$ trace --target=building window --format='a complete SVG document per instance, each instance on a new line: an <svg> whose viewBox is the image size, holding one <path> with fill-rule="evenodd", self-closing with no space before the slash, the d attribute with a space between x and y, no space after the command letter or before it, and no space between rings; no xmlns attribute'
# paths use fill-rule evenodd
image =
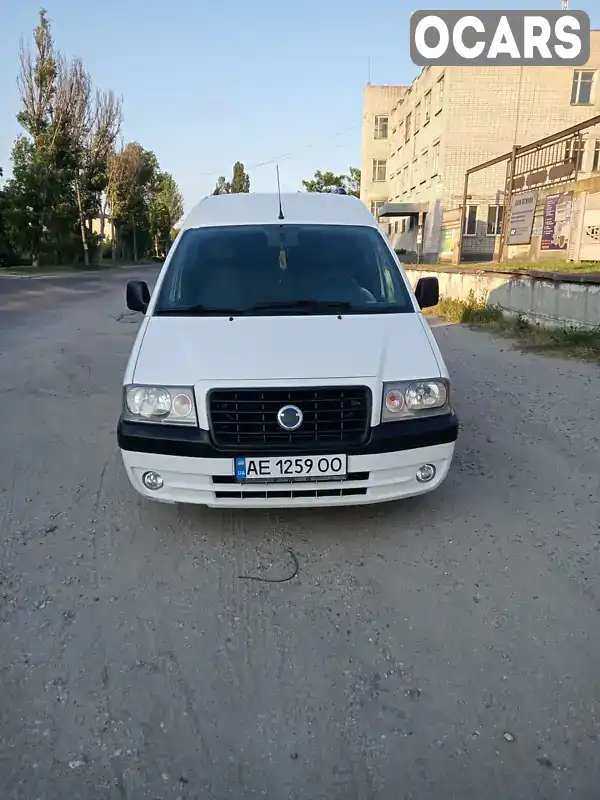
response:
<svg viewBox="0 0 600 800"><path fill-rule="evenodd" d="M372 201L370 205L371 214L376 218L381 208L385 205L385 201Z"/></svg>
<svg viewBox="0 0 600 800"><path fill-rule="evenodd" d="M373 182L382 182L386 181L386 160L374 159L373 162L373 174L372 178Z"/></svg>
<svg viewBox="0 0 600 800"><path fill-rule="evenodd" d="M492 236L501 235L503 219L503 211L504 209L502 205L489 205L488 210L487 235Z"/></svg>
<svg viewBox="0 0 600 800"><path fill-rule="evenodd" d="M375 116L375 122L374 139L388 139L388 116Z"/></svg>
<svg viewBox="0 0 600 800"><path fill-rule="evenodd" d="M415 107L415 134L420 129L421 119L421 103L419 102Z"/></svg>
<svg viewBox="0 0 600 800"><path fill-rule="evenodd" d="M577 171L581 171L582 167L585 147L585 141L578 139L566 142L565 147L565 163L570 161L574 164Z"/></svg>
<svg viewBox="0 0 600 800"><path fill-rule="evenodd" d="M431 114L431 90L425 94L424 105L424 124L427 124L429 122Z"/></svg>
<svg viewBox="0 0 600 800"><path fill-rule="evenodd" d="M573 74L573 78L571 98L571 104L582 105L590 105L592 101L592 91L595 74L593 71L587 71L575 70Z"/></svg>
<svg viewBox="0 0 600 800"><path fill-rule="evenodd" d="M467 205L467 211L465 215L465 221L464 234L467 236L472 236L476 235L477 211L477 205Z"/></svg>
<svg viewBox="0 0 600 800"><path fill-rule="evenodd" d="M405 193L409 188L408 183L408 166L407 164L404 168L403 173L403 189Z"/></svg>
<svg viewBox="0 0 600 800"><path fill-rule="evenodd" d="M422 161L423 167L421 175L421 183L425 183L429 175L429 154L427 149L422 154Z"/></svg>
<svg viewBox="0 0 600 800"><path fill-rule="evenodd" d="M600 140L595 140L595 146L593 155L592 172L600 171Z"/></svg>
<svg viewBox="0 0 600 800"><path fill-rule="evenodd" d="M417 181L417 173L418 169L417 164L417 159L415 158L412 162L410 175L411 175L410 185L411 190L415 188Z"/></svg>
<svg viewBox="0 0 600 800"><path fill-rule="evenodd" d="M440 143L438 142L433 145L432 150L432 170L431 174L433 178L438 175L439 167L439 159Z"/></svg>
<svg viewBox="0 0 600 800"><path fill-rule="evenodd" d="M444 97L444 86L445 80L443 75L437 82L437 106L436 113L442 110Z"/></svg>
<svg viewBox="0 0 600 800"><path fill-rule="evenodd" d="M394 223L394 233L397 234L398 232L398 223L397 219Z"/></svg>
<svg viewBox="0 0 600 800"><path fill-rule="evenodd" d="M412 115L410 112L406 117L405 122L405 142L408 142L410 140Z"/></svg>

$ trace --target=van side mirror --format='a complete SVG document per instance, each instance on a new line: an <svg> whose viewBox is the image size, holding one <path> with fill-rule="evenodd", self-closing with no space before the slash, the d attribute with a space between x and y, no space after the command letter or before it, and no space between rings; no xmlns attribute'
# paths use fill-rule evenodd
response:
<svg viewBox="0 0 600 800"><path fill-rule="evenodd" d="M142 281L129 281L126 290L126 300L128 309L134 311L138 311L145 314L149 304L151 295L146 282Z"/></svg>
<svg viewBox="0 0 600 800"><path fill-rule="evenodd" d="M437 277L426 277L418 280L415 291L415 295L421 309L434 307L439 303L439 282Z"/></svg>

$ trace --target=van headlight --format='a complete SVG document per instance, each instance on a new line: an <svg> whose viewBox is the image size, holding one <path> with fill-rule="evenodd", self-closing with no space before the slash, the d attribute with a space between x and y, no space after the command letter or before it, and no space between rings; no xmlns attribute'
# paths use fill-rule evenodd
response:
<svg viewBox="0 0 600 800"><path fill-rule="evenodd" d="M171 424L190 425L197 425L197 417L193 389L188 387L165 387L129 385L124 388L124 418L133 421L140 421Z"/></svg>
<svg viewBox="0 0 600 800"><path fill-rule="evenodd" d="M382 422L437 415L450 412L450 384L446 379L426 379L412 381L385 383L383 387Z"/></svg>

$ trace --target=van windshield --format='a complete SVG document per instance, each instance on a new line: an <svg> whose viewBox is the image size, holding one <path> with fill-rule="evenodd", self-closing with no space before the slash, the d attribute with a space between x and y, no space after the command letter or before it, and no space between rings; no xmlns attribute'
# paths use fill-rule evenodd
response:
<svg viewBox="0 0 600 800"><path fill-rule="evenodd" d="M415 312L410 296L394 258L378 230L366 226L269 224L263 225L208 227L185 230L172 256L154 311L155 315L213 315L242 314L246 315L408 313Z"/></svg>

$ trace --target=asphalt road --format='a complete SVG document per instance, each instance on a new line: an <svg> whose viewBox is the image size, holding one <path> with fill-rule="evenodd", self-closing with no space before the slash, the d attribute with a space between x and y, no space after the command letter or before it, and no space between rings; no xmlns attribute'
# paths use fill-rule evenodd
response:
<svg viewBox="0 0 600 800"><path fill-rule="evenodd" d="M154 505L137 498L128 485L115 444L121 377L138 321L124 305L125 275L36 281L0 280L0 797L4 800L163 798L305 800L532 800L597 799L599 795L600 609L600 472L597 367L520 353L507 342L454 325L435 328L454 380L462 426L454 468L440 491L414 501L357 510L236 513ZM298 577L283 583L248 581L237 576L286 577L292 569L287 547L297 555Z"/></svg>

